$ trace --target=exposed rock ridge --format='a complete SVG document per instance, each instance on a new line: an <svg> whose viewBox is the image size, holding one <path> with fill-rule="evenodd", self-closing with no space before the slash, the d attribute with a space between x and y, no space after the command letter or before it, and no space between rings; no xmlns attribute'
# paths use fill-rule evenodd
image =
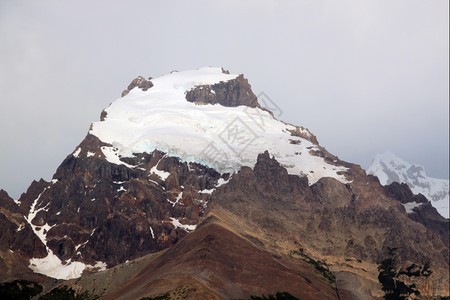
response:
<svg viewBox="0 0 450 300"><path fill-rule="evenodd" d="M432 206L431 202L427 200L425 196L420 194L415 196L409 187L406 183L400 183L394 182L389 185L384 186L386 193L391 197L401 202L407 208L409 203L412 207L410 211L407 211L409 218L424 225L441 238L445 245L449 245L449 221L440 215L438 211Z"/></svg>
<svg viewBox="0 0 450 300"><path fill-rule="evenodd" d="M305 139L308 140L317 145L319 145L319 143L316 136L309 131L310 130L302 126L298 126L290 124L288 124L296 127L295 130L289 130L292 136L297 136Z"/></svg>
<svg viewBox="0 0 450 300"><path fill-rule="evenodd" d="M193 102L199 104L220 104L229 107L234 107L242 105L253 107L260 107L256 96L251 89L251 87L246 78L241 74L235 79L211 85L204 85L198 86L186 92L186 101Z"/></svg>
<svg viewBox="0 0 450 300"><path fill-rule="evenodd" d="M0 247L8 246L11 251L18 252L23 258L42 257L46 254L44 245L41 242L34 234L30 226L22 215L18 206L8 195L5 191L0 190L0 227L2 231L0 235Z"/></svg>
<svg viewBox="0 0 450 300"><path fill-rule="evenodd" d="M428 201L425 196L421 195L422 194L415 195L411 190L409 186L405 183L404 183L393 182L388 185L384 186L384 188L390 197L400 201L402 204L411 203L409 202L423 203L427 203Z"/></svg>
<svg viewBox="0 0 450 300"><path fill-rule="evenodd" d="M440 220L444 223L429 225L425 222L417 221L406 214L400 202L384 190L375 177L368 176L354 164L350 171L354 180L346 185L332 178L323 178L309 187L306 177L288 175L280 165L267 152L258 156L258 161L254 169L244 168L232 177L228 184L213 194L210 207L212 212L224 210L234 215L251 228L256 228L260 231L270 232L270 247L286 247L285 236L293 238L292 249L301 247L308 248L319 257L327 257L331 264L330 268L337 272L350 269L344 265L351 265L352 272L362 271L358 261L371 265L371 275L365 274L372 280L377 281L377 265L389 256L389 249L397 248L398 268L405 268L413 264L420 265L429 262L434 273L428 278L416 278L416 284L423 295L447 295L448 283L441 279L448 275L448 269L442 266L448 265L448 245L443 237L441 224L448 227L448 221Z"/></svg>
<svg viewBox="0 0 450 300"><path fill-rule="evenodd" d="M32 204L36 201L35 209L41 209L30 222L37 227L47 224L52 228L46 233L47 246L63 261L79 261L93 265L99 260L111 266L152 252L156 252L171 246L194 229L206 206L208 198L220 179L226 180L228 175L220 175L215 170L193 163L187 163L158 151L138 154L133 158L122 159L125 164L115 164L107 161L102 149L112 146L101 142L96 136L88 135L72 154L67 157L58 168L51 182L34 182L20 200L23 215L29 215Z"/></svg>
<svg viewBox="0 0 450 300"><path fill-rule="evenodd" d="M127 89L122 92L121 96L123 97L129 93L132 89L136 87L142 89L143 91L147 91L149 88L153 87L153 85L152 80L151 82L152 77L150 77L147 79L141 76L139 76L133 80L132 81L127 88Z"/></svg>
<svg viewBox="0 0 450 300"><path fill-rule="evenodd" d="M35 257L44 257L46 253L45 247L39 239L34 233L22 214L18 206L8 195L5 191L0 190L0 278L0 282L13 279L29 277L32 273L28 266L28 259Z"/></svg>

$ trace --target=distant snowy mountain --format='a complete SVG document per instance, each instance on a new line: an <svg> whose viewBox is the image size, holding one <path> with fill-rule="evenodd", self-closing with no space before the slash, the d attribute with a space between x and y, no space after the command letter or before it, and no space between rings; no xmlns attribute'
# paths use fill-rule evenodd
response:
<svg viewBox="0 0 450 300"><path fill-rule="evenodd" d="M422 194L429 200L442 216L449 219L449 180L432 178L427 176L423 166L416 164L412 164L405 161L388 151L382 154L377 154L373 161L372 165L368 168L367 173L377 176L379 179L381 184L386 185L390 184L393 182L406 183L415 194Z"/></svg>

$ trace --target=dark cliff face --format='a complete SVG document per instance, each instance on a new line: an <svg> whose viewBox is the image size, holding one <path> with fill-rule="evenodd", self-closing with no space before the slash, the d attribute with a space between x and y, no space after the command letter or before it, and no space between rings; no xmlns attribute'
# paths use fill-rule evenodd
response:
<svg viewBox="0 0 450 300"><path fill-rule="evenodd" d="M390 184L385 186L384 187L384 188L387 194L391 197L399 201L403 204L412 202L421 203L427 203L428 201L425 196L421 194L415 195L411 190L406 183L402 183L394 182Z"/></svg>
<svg viewBox="0 0 450 300"><path fill-rule="evenodd" d="M0 226L1 230L0 237L0 250L4 251L8 249L16 252L24 258L28 259L32 257L42 257L46 255L45 247L36 235L35 236L30 226L25 219L16 203L11 199L5 191L0 190Z"/></svg>
<svg viewBox="0 0 450 300"><path fill-rule="evenodd" d="M78 148L81 149L77 156L69 155L58 168L51 183L39 182L32 184L29 190L20 199L22 212L27 215L34 200L39 197L35 208L47 208L38 212L31 223L38 226L48 225L52 226L47 235L47 246L63 261L70 259L93 264L97 261L105 261L110 266L153 252L169 247L185 236L189 230L175 226L171 218L177 219L184 225L196 225L203 212L209 194L200 191L214 188L221 175L212 169L193 163L188 164L158 151L140 154L126 161L130 166L112 164L105 160L100 148L105 145L94 136L88 135ZM158 171L165 171L168 178L163 178L151 171L155 166Z"/></svg>
<svg viewBox="0 0 450 300"><path fill-rule="evenodd" d="M411 213L408 213L408 217L416 222L423 224L435 234L439 236L446 246L449 244L449 220L442 217L427 199L422 194L414 195L407 184L394 182L389 185L383 186L387 194L392 198L399 201L403 204L412 203L410 202L422 203L413 209Z"/></svg>
<svg viewBox="0 0 450 300"><path fill-rule="evenodd" d="M5 191L0 190L0 282L18 278L33 278L32 272L28 267L28 260L33 257L44 257L46 254L45 246L33 232L30 226L25 219L16 203L8 195Z"/></svg>
<svg viewBox="0 0 450 300"><path fill-rule="evenodd" d="M359 177L359 182L355 179L352 183L344 184L332 178L323 178L309 187L306 178L289 175L267 152L259 155L255 169L243 168L239 173L234 175L228 184L213 194L210 207L212 212L217 206L231 212L255 227L268 232L280 238L289 237L293 239L301 246L310 247L323 255L330 255L356 259L376 264L386 258L390 248L397 248L398 261L405 264L415 263L419 265L425 261L432 262L435 269L448 263L448 254L443 253L441 249L448 249L445 243L435 234L436 229L432 227L427 228L407 217L402 206L391 198L386 196L380 184L371 177ZM411 240L415 241L412 245Z"/></svg>
<svg viewBox="0 0 450 300"><path fill-rule="evenodd" d="M18 206L17 205L11 197L10 198L8 194L6 191L2 190L0 190L0 207L9 211L12 212L16 213L19 212Z"/></svg>
<svg viewBox="0 0 450 300"><path fill-rule="evenodd" d="M151 80L153 78L149 77L148 80L141 76L139 76L133 80L129 85L126 90L123 91L121 95L123 97L129 93L133 88L139 88L143 90L144 91L146 91L152 87L153 87L153 84Z"/></svg>
<svg viewBox="0 0 450 300"><path fill-rule="evenodd" d="M199 104L219 104L228 107L234 107L242 105L252 107L260 107L257 98L251 89L251 87L246 78L245 79L241 73L237 78L226 82L222 82L212 85L204 85L196 87L186 93L186 101L193 102Z"/></svg>

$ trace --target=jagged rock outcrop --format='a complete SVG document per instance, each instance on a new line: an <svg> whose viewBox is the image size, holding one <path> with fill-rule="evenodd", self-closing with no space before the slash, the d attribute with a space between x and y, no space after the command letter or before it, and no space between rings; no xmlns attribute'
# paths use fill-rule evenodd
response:
<svg viewBox="0 0 450 300"><path fill-rule="evenodd" d="M389 185L384 186L387 194L391 197L401 202L407 210L408 216L411 219L422 224L431 230L433 233L438 235L447 246L449 243L449 221L440 215L438 211L432 205L422 194L414 195L408 185L404 183L393 182ZM447 257L448 253L446 253Z"/></svg>
<svg viewBox="0 0 450 300"><path fill-rule="evenodd" d="M305 128L302 126L296 126L296 129L294 130L290 130L292 136L295 136L303 138L310 141L315 144L318 145L319 145L319 143L316 136L310 132L307 128Z"/></svg>
<svg viewBox="0 0 450 300"><path fill-rule="evenodd" d="M123 97L129 93L132 89L136 87L142 89L143 91L147 91L149 88L153 87L153 84L151 80L153 78L149 77L148 80L141 76L139 76L133 80L129 85L126 90L123 91L121 95Z"/></svg>
<svg viewBox="0 0 450 300"><path fill-rule="evenodd" d="M42 257L46 254L44 245L41 242L34 234L30 226L20 211L17 205L8 195L5 191L0 190L0 228L2 228L0 239L0 249L4 251L8 249L19 254L25 258L38 257Z"/></svg>
<svg viewBox="0 0 450 300"><path fill-rule="evenodd" d="M31 221L36 226L50 225L51 229L46 233L47 245L63 262L69 259L93 264L97 261L104 261L110 266L153 252L169 247L185 236L189 230L189 225L194 228L203 212L208 194L201 191L213 188L221 176L215 170L193 163L186 163L157 151L149 154L145 153L138 155L133 159L126 159L126 164L113 164L105 160L101 148L106 145L93 135L88 135L73 154L69 155L58 168L51 183L43 181L33 183L28 190L20 199L20 208L25 215L29 214L35 200L35 210L42 208Z"/></svg>
<svg viewBox="0 0 450 300"><path fill-rule="evenodd" d="M186 101L193 102L200 104L215 104L217 103L229 107L233 107L243 105L251 107L260 107L256 96L251 89L251 87L246 78L241 74L235 79L211 85L204 85L198 86L186 92Z"/></svg>
<svg viewBox="0 0 450 300"><path fill-rule="evenodd" d="M331 269L337 272L348 269L344 264L351 265L355 274L362 266L358 262L363 261L373 266L371 278L377 280L377 265L387 257L390 248L397 248L398 267L430 262L435 273L429 278L417 280L422 293L443 294L448 286L443 279L448 273L443 266L448 265L448 255L442 251L449 248L432 228L428 228L409 219L400 203L386 195L383 188L376 179L370 176L360 176L348 185L331 178L323 178L311 186L299 177L288 175L284 169L270 157L268 152L260 155L254 169L242 168L239 173L234 175L226 186L218 189L212 196L210 210L224 210L236 216L250 227L270 233L271 241L276 249L278 243L285 245L285 238L291 239L292 246L308 248L319 257L328 257ZM433 281L433 290L427 290ZM353 166L353 173L357 173L356 166Z"/></svg>
<svg viewBox="0 0 450 300"><path fill-rule="evenodd" d="M28 260L32 257L42 257L46 255L45 247L39 239L33 232L30 226L21 213L16 203L8 195L5 191L0 190L0 271L0 282L18 278L24 278L24 276L30 276L31 271L28 267Z"/></svg>
<svg viewBox="0 0 450 300"><path fill-rule="evenodd" d="M422 194L415 195L411 190L407 184L405 183L392 182L391 184L384 186L384 188L388 195L404 204L412 202L419 203L427 203L428 201L425 196L421 195Z"/></svg>

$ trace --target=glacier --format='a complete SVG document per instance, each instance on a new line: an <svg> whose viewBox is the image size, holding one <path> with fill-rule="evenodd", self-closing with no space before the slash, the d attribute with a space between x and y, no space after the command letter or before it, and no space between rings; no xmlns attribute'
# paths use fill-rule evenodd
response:
<svg viewBox="0 0 450 300"><path fill-rule="evenodd" d="M253 167L256 163L257 155L267 150L292 174L308 177L309 183L313 184L323 177L332 177L344 183L348 182L344 174L347 170L346 167L329 164L322 158L311 154L310 151L319 150L318 146L306 139L291 135L290 130L296 130L294 126L275 119L269 112L259 108L252 108L247 106L227 107L217 104L200 104L188 102L185 96L186 92L197 86L210 85L235 79L238 74L225 74L221 68L208 67L190 71L174 72L151 80L154 86L145 91L135 87L126 95L114 101L105 109L106 115L103 121L93 123L89 133L96 136L102 141L111 145L112 147L101 149L110 163L127 165L120 158L131 157L136 153L150 153L156 149L187 162L194 162L211 167L221 173L235 173L243 166Z"/></svg>

